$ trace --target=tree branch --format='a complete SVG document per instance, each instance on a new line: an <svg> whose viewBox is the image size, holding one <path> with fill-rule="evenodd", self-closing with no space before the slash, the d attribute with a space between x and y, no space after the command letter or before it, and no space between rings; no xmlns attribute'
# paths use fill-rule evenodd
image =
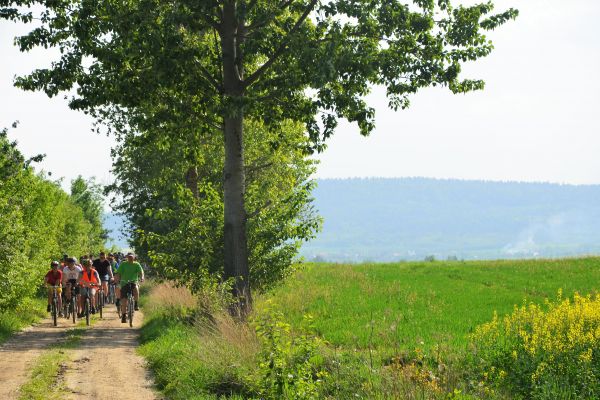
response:
<svg viewBox="0 0 600 400"><path fill-rule="evenodd" d="M270 200L268 200L264 205L258 208L251 213L247 214L247 219L250 219L255 217L263 211L269 207L272 206L273 202Z"/></svg>
<svg viewBox="0 0 600 400"><path fill-rule="evenodd" d="M203 77L210 83L217 93L222 93L222 86L210 73L205 67L200 64L199 60L196 59L196 62Z"/></svg>
<svg viewBox="0 0 600 400"><path fill-rule="evenodd" d="M278 5L277 7L282 10L290 6L294 1L295 0L282 0Z"/></svg>
<svg viewBox="0 0 600 400"><path fill-rule="evenodd" d="M252 32L257 29L265 26L269 23L273 21L275 19L275 15L273 15L269 18L267 18L261 21L255 21L255 22L251 24L246 26L246 30L249 32ZM294 1L295 0L286 0L288 1L283 1L276 7L280 9L281 10L283 10L291 5ZM256 1L252 2L256 4ZM248 10L250 9L249 7Z"/></svg>
<svg viewBox="0 0 600 400"><path fill-rule="evenodd" d="M304 12L292 28L288 33L279 46L267 62L266 62L257 70L249 76L246 80L242 82L244 89L248 88L250 86L263 75L266 71L286 49L288 43L287 42L289 38L302 24L306 19L317 4L318 0L311 0L310 4L309 4Z"/></svg>

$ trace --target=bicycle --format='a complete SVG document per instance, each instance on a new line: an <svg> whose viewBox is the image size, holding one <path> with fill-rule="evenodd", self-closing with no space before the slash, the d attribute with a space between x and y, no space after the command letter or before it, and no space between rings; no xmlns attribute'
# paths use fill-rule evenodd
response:
<svg viewBox="0 0 600 400"><path fill-rule="evenodd" d="M121 288L121 290L127 290L127 307L126 314L129 325L131 327L133 326L133 322L135 302L133 291L136 287L137 281L127 281L126 285Z"/></svg>
<svg viewBox="0 0 600 400"><path fill-rule="evenodd" d="M113 280L112 282L109 282L108 291L108 301L106 301L110 304L115 304L116 300L116 285Z"/></svg>
<svg viewBox="0 0 600 400"><path fill-rule="evenodd" d="M91 301L90 290L85 290L84 299L83 313L84 313L86 320L86 325L89 326L90 324L90 317ZM99 286L99 285L94 284L90 284L88 288L89 289Z"/></svg>
<svg viewBox="0 0 600 400"><path fill-rule="evenodd" d="M104 292L102 286L100 285L98 289L96 294L97 296L96 304L96 308L99 312L99 316L102 320L103 315L102 312L104 304Z"/></svg>
<svg viewBox="0 0 600 400"><path fill-rule="evenodd" d="M71 298L69 301L67 312L67 319L71 318L73 321L73 323L75 323L77 316L77 288L75 285L71 285Z"/></svg>
<svg viewBox="0 0 600 400"><path fill-rule="evenodd" d="M53 285L52 287L51 285L53 292L53 296L51 304L51 314L54 326L57 326L58 308L58 301L57 288L58 288L62 287L60 286Z"/></svg>
<svg viewBox="0 0 600 400"><path fill-rule="evenodd" d="M64 314L67 319L72 319L72 323L76 323L76 308L77 310L76 301L76 287L73 283L70 286L70 299L64 301L63 306L64 310Z"/></svg>
<svg viewBox="0 0 600 400"><path fill-rule="evenodd" d="M68 309L68 300L66 294L67 287L65 286L61 287L63 288L61 295L62 299L62 308L63 316L67 319L69 318Z"/></svg>

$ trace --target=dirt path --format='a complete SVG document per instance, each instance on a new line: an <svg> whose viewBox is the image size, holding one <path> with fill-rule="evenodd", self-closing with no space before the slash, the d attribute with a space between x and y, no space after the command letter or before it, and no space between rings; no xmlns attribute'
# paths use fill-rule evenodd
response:
<svg viewBox="0 0 600 400"><path fill-rule="evenodd" d="M43 352L49 345L55 343L60 340L65 336L65 327L70 326L67 322L62 322L58 327L54 327L50 318L47 318L40 323L21 331L6 342L0 348L0 399L14 399L18 398L18 388L28 380L30 369L33 363Z"/></svg>
<svg viewBox="0 0 600 400"><path fill-rule="evenodd" d="M113 305L108 305L102 320L97 320L93 327L84 334L78 347L71 356L71 361L66 367L63 377L68 393L67 399L78 400L155 400L161 398L153 388L153 383L151 377L146 369L143 358L136 354L135 350L138 345L139 327L142 320L142 312L137 312L134 317L134 328L130 328L128 324L122 324Z"/></svg>
<svg viewBox="0 0 600 400"><path fill-rule="evenodd" d="M66 399L76 400L157 400L162 398L153 388L153 382L142 358L134 352L138 345L139 327L143 318L141 311L135 314L134 321L134 328L130 328L128 324L122 324L113 305L108 305L102 320L97 318L95 324L84 333L76 350L70 350L70 361L63 367L61 378L67 389ZM28 381L31 367L36 360L49 346L63 339L68 328L72 328L73 324L61 318L57 327L53 326L49 318L40 323L17 334L0 347L0 399L18 399L18 388Z"/></svg>

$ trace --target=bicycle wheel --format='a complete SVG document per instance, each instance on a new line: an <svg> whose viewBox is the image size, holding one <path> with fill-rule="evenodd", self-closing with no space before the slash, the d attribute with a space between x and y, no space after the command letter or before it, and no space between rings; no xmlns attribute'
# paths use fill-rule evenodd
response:
<svg viewBox="0 0 600 400"><path fill-rule="evenodd" d="M58 306L57 305L57 301L56 297L54 297L52 303L51 312L54 326L57 326L57 316L58 312L57 310Z"/></svg>
<svg viewBox="0 0 600 400"><path fill-rule="evenodd" d="M97 306L99 312L99 316L102 320L103 314L103 309L104 297L104 293L102 292L100 292L99 299Z"/></svg>
<svg viewBox="0 0 600 400"><path fill-rule="evenodd" d="M76 321L76 312L75 301L72 296L70 303L70 309L72 321L75 325Z"/></svg>
<svg viewBox="0 0 600 400"><path fill-rule="evenodd" d="M69 310L69 305L67 300L65 299L63 299L62 305L63 317L67 319L70 317Z"/></svg>
<svg viewBox="0 0 600 400"><path fill-rule="evenodd" d="M86 321L86 325L89 326L90 324L90 298L88 297L86 297L85 301L84 310Z"/></svg>
<svg viewBox="0 0 600 400"><path fill-rule="evenodd" d="M134 307L134 300L132 295L128 296L128 318L130 327L132 327L133 323Z"/></svg>

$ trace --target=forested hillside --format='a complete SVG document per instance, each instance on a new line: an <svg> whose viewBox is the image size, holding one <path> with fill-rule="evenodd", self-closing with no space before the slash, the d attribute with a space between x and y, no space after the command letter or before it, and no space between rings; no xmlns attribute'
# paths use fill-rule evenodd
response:
<svg viewBox="0 0 600 400"><path fill-rule="evenodd" d="M303 246L302 253L308 259L316 258L351 261L370 260L389 261L407 259L421 259L432 254L437 258L457 257L470 259L479 258L548 257L600 253L600 185L582 186L535 183L494 182L428 179L421 178L387 179L370 179L320 180L314 192L317 208L324 221L323 229L317 238Z"/></svg>

